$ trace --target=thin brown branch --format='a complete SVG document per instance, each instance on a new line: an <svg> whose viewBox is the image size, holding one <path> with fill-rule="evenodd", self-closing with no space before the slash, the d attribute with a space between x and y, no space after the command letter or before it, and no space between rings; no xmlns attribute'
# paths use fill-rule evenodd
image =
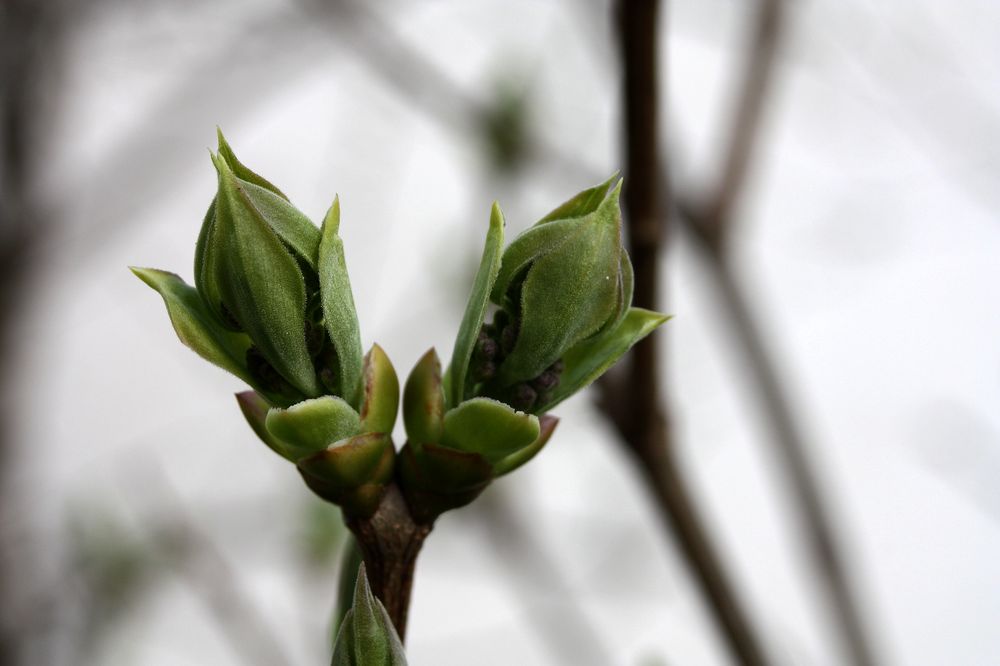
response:
<svg viewBox="0 0 1000 666"><path fill-rule="evenodd" d="M245 663L266 666L292 663L280 639L246 593L229 561L212 540L198 525L164 477L158 474L149 474L149 478L158 486L163 504L171 518L171 523L162 535L157 535L157 543L166 542L175 550L168 558L181 578L191 584L191 589L200 596L216 621L216 625L233 650Z"/></svg>
<svg viewBox="0 0 1000 666"><path fill-rule="evenodd" d="M485 527L484 532L490 544L490 552L499 566L505 570L513 583L513 592L523 604L527 622L549 654L549 663L576 666L604 666L615 662L612 654L600 639L600 635L574 597L573 591L563 572L532 532L528 521L521 515L503 487L497 487L484 494L471 508L469 521ZM552 601L542 604L534 602L540 594L550 597Z"/></svg>
<svg viewBox="0 0 1000 666"><path fill-rule="evenodd" d="M374 515L365 519L352 518L347 523L355 535L362 553L372 591L385 607L401 640L405 640L408 612L417 557L433 526L415 521L398 486L394 483L389 485Z"/></svg>
<svg viewBox="0 0 1000 666"><path fill-rule="evenodd" d="M802 533L806 535L813 564L824 584L842 642L854 666L872 666L876 664L834 535L832 523L822 500L819 479L808 462L803 438L757 322L735 276L726 248L731 237L734 206L746 180L747 170L759 132L763 107L773 78L775 55L780 40L785 6L785 0L760 0L753 35L729 134L725 160L711 199L702 206L679 200L680 220L700 243L719 290L724 307L755 378L762 408L774 432L774 439L788 484L795 496Z"/></svg>
<svg viewBox="0 0 1000 666"><path fill-rule="evenodd" d="M635 457L666 522L694 573L734 660L745 665L766 665L764 654L704 528L677 467L663 404L657 336L649 336L638 344L629 355L626 373L615 378L625 390L605 391L603 404ZM663 188L659 156L657 53L659 2L644 0L621 0L618 4L619 42L622 56L625 169L628 185L624 192L624 206L635 278L634 302L637 306L654 309L659 306L660 254L666 244L665 206L670 190Z"/></svg>
<svg viewBox="0 0 1000 666"><path fill-rule="evenodd" d="M813 565L825 587L830 605L835 615L838 632L852 663L856 666L873 666L877 664L848 580L848 573L834 535L835 530L822 498L821 481L809 462L804 440L792 412L789 400L750 306L730 263L717 245L707 242L697 222L682 212L680 216L699 241L721 297L723 307L730 320L732 329L747 359L757 387L761 407L774 433L774 441L787 483L795 497L801 531L805 535Z"/></svg>
<svg viewBox="0 0 1000 666"><path fill-rule="evenodd" d="M725 238L733 207L745 184L748 167L759 132L763 109L770 92L776 54L784 15L783 6L785 0L760 0L748 52L743 60L745 64L740 81L739 90L725 144L724 160L718 180L713 188L701 214L701 232L719 242Z"/></svg>

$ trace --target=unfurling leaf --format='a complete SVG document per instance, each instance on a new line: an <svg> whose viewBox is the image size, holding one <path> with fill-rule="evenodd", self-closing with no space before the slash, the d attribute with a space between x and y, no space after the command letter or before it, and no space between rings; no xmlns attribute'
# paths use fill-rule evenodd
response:
<svg viewBox="0 0 1000 666"><path fill-rule="evenodd" d="M337 639L331 666L404 666L407 664L402 644L389 616L381 602L372 594L368 581L364 564L359 567L352 606L344 618Z"/></svg>

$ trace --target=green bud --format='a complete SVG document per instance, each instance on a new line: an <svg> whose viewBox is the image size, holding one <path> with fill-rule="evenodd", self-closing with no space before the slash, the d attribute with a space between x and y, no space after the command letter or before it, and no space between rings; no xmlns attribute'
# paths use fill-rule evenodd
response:
<svg viewBox="0 0 1000 666"><path fill-rule="evenodd" d="M361 411L363 365L359 329L339 235L339 201L334 201L320 230L276 187L240 162L220 132L218 153L211 156L218 175L218 190L205 215L195 251L195 290L174 275L150 269L133 269L136 274L163 296L180 340L207 359L245 380L270 404L285 406L325 394L340 396L357 411Z"/></svg>
<svg viewBox="0 0 1000 666"><path fill-rule="evenodd" d="M450 407L476 396L490 397L524 413L541 414L593 381L634 344L666 320L662 315L630 307L633 289L632 267L622 243L622 222L619 199L622 182L616 176L567 200L514 240L500 255L496 245L503 240L493 224L458 338L450 372L451 386ZM484 284L490 300L498 307L490 323L485 323Z"/></svg>
<svg viewBox="0 0 1000 666"><path fill-rule="evenodd" d="M203 252L202 285L210 307L216 308L223 320L237 325L250 336L263 359L293 388L308 398L322 393L306 343L305 314L307 297L306 282L299 264L248 193L254 185L238 180L224 159L216 155L213 160L219 174L219 190L216 197L214 220ZM261 194L281 200L264 189ZM278 389L278 384L267 388Z"/></svg>
<svg viewBox="0 0 1000 666"><path fill-rule="evenodd" d="M399 402L399 382L395 371L388 357L379 345L375 344L365 357L363 373L364 386L362 407L360 415L362 432L373 432L391 434L396 418Z"/></svg>
<svg viewBox="0 0 1000 666"><path fill-rule="evenodd" d="M364 564L359 567L352 608L345 615L338 634L331 666L406 666L406 658L401 641L384 606L372 593L367 578Z"/></svg>
<svg viewBox="0 0 1000 666"><path fill-rule="evenodd" d="M554 363L569 349L616 320L624 307L622 300L626 276L621 264L628 263L622 244L621 215L618 202L621 181L595 209L580 216L545 221L533 227L514 240L504 253L500 272L492 290L491 299L506 310L514 322L509 329L516 340L497 370L497 383L507 385L532 380Z"/></svg>
<svg viewBox="0 0 1000 666"><path fill-rule="evenodd" d="M406 382L403 398L403 409L404 423L409 441L418 447L424 443L435 443L440 440L444 425L445 396L441 375L441 365L435 350L431 349L423 355L411 372Z"/></svg>

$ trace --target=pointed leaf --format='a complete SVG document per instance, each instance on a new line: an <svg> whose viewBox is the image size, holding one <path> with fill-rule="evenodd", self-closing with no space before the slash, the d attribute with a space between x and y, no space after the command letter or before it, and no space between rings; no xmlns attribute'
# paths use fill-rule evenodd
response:
<svg viewBox="0 0 1000 666"><path fill-rule="evenodd" d="M335 647L337 636L353 603L353 595L360 567L364 564L361 550L355 537L349 531L341 549L340 568L338 575L336 606L334 610L334 614L331 640Z"/></svg>
<svg viewBox="0 0 1000 666"><path fill-rule="evenodd" d="M409 375L404 389L403 404L404 424L409 441L416 446L425 443L436 443L441 439L445 406L445 396L441 381L441 364L433 347L422 356Z"/></svg>
<svg viewBox="0 0 1000 666"><path fill-rule="evenodd" d="M406 660L401 641L386 610L379 600L373 595L368 582L365 568L363 563L359 568L352 609L345 616L337 641L331 666L406 666Z"/></svg>
<svg viewBox="0 0 1000 666"><path fill-rule="evenodd" d="M508 405L493 399L480 397L466 401L445 414L442 445L462 451L480 454L492 464L529 445L538 438L540 430L539 422L536 416L517 411Z"/></svg>
<svg viewBox="0 0 1000 666"><path fill-rule="evenodd" d="M284 458L293 462L294 460L287 450L285 445L267 429L265 422L268 412L272 407L265 398L255 391L246 391L235 394L242 413L255 434L273 451Z"/></svg>
<svg viewBox="0 0 1000 666"><path fill-rule="evenodd" d="M236 157L230 146L223 135L221 129L217 127L218 149L218 153L226 162L233 173L240 179L248 182L272 192L287 201L288 199L280 190L264 178L251 170L241 163Z"/></svg>
<svg viewBox="0 0 1000 666"><path fill-rule="evenodd" d="M493 284L500 269L505 222L498 204L494 202L491 212L490 221L480 265L475 278L455 344L449 370L449 384L450 394L446 396L448 406L456 406L465 398L467 371L474 347L484 320Z"/></svg>
<svg viewBox="0 0 1000 666"><path fill-rule="evenodd" d="M609 368L636 343L668 320L669 316L643 309L632 307L618 327L579 344L564 355L563 359L565 368L550 401L546 404L538 406L537 411L542 412L549 411L558 404L594 381Z"/></svg>
<svg viewBox="0 0 1000 666"><path fill-rule="evenodd" d="M580 217L587 215L596 210L607 195L612 186L619 178L619 173L615 172L608 180L592 188L582 191L553 210L541 219L536 225L541 225L556 220Z"/></svg>
<svg viewBox="0 0 1000 666"><path fill-rule="evenodd" d="M195 289L187 284L176 274L155 269L131 267L133 273L162 296L173 326L181 342L206 360L228 371L251 385L256 383L246 370L245 358L252 341L245 335L226 330L207 306Z"/></svg>
<svg viewBox="0 0 1000 666"><path fill-rule="evenodd" d="M287 409L273 408L268 412L265 422L268 431L283 442L287 451L297 459L315 452L324 450L333 443L357 434L360 428L360 417L351 406L339 397L331 396L323 396L319 398L306 400L293 405Z"/></svg>
<svg viewBox="0 0 1000 666"><path fill-rule="evenodd" d="M216 201L216 220L206 253L219 253L216 278L224 303L232 309L234 315L261 353L280 375L307 396L317 396L321 392L307 347L304 321L306 300L304 279L296 262L275 233L250 202L243 187L220 157L215 162L219 172L219 189Z"/></svg>
<svg viewBox="0 0 1000 666"><path fill-rule="evenodd" d="M360 409L361 378L363 361L360 334L356 311L345 261L342 241L338 234L340 219L340 200L336 197L324 220L319 250L319 274L322 308L328 333L336 351L340 368L341 394L355 409Z"/></svg>
<svg viewBox="0 0 1000 666"><path fill-rule="evenodd" d="M388 357L379 345L374 344L366 356L364 362L363 384L364 388L361 412L361 431L391 434L395 423L400 399L399 393L400 389L397 375Z"/></svg>

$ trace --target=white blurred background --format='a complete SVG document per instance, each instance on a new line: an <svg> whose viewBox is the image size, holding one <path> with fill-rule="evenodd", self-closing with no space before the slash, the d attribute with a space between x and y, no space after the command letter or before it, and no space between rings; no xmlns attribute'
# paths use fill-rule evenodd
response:
<svg viewBox="0 0 1000 666"><path fill-rule="evenodd" d="M339 192L344 242L365 345L382 344L403 376L431 345L448 357L494 198L505 208L509 238L572 194L622 167L619 62L611 9L605 2L294 2L22 2L3 9L4 60L3 374L2 598L9 664L223 664L327 662L338 565L338 518L309 494L294 469L257 442L234 405L240 382L200 360L177 342L158 296L128 273L127 265L163 267L191 280L194 241L217 182L207 154L219 124L242 161L274 182L316 220ZM1000 55L1000 5L986 0L891 2L787 1L771 86L731 245L732 259L801 427L879 663L922 666L1000 664ZM594 409L589 391L559 407L560 429L538 460L490 488L474 506L441 517L419 560L407 644L413 665L701 665L731 663L706 606L611 426ZM667 351L662 369L678 455L738 589L776 664L830 666L846 663L806 550L754 384L704 264L679 231L662 259L671 320L658 334ZM676 191L700 193L718 170L756 2L673 0L662 7L661 79L666 158ZM504 152L482 122L485 113L544 141Z"/></svg>

